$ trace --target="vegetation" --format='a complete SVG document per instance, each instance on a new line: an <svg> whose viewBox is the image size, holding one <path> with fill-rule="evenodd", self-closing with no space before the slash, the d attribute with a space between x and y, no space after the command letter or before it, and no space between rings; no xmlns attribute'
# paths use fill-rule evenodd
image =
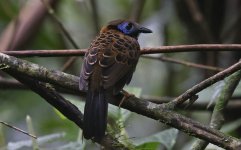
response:
<svg viewBox="0 0 241 150"><path fill-rule="evenodd" d="M1 0L0 5L0 119L0 149L18 150L35 149L56 149L60 150L73 149L99 149L103 147L107 149L148 149L152 150L161 149L175 150L186 149L200 150L205 149L216 149L220 147L226 149L241 149L240 133L240 107L240 89L239 85L241 64L240 60L241 42L240 28L241 24L240 9L241 3L237 1L219 0L176 0L172 1L164 0L118 0L114 1L106 0L97 1L57 0ZM80 70L83 56L91 41L98 33L101 27L109 21L118 18L129 18L136 21L153 30L153 34L140 36L139 41L142 48L142 55L138 64L131 83L125 90L135 95L124 101L120 109L118 106L123 96L121 93L113 98L109 105L108 126L108 135L99 143L82 139L82 123L85 94L78 90L78 77Z"/></svg>

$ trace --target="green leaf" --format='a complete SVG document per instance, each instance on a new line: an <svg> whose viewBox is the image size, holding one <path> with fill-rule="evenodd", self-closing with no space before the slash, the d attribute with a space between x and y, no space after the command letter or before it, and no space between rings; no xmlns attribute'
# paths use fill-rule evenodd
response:
<svg viewBox="0 0 241 150"><path fill-rule="evenodd" d="M60 112L56 109L54 107L54 110L59 117L63 120L64 120L68 119Z"/></svg>
<svg viewBox="0 0 241 150"><path fill-rule="evenodd" d="M139 139L137 139L133 140L134 144L138 146L137 147L146 143L154 142L158 142L158 143L163 145L169 150L171 150L175 143L176 143L176 139L178 134L178 130L173 128L169 129L168 129L152 135L151 136Z"/></svg>
<svg viewBox="0 0 241 150"><path fill-rule="evenodd" d="M160 143L158 142L148 142L143 144L142 144L136 147L135 146L135 150L157 150L159 147Z"/></svg>

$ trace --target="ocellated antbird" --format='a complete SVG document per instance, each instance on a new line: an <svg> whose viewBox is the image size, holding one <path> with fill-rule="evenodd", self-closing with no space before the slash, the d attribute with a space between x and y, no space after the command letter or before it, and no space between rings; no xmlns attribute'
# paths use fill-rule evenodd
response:
<svg viewBox="0 0 241 150"><path fill-rule="evenodd" d="M140 48L139 44L137 40L140 33L151 33L152 31L132 21L121 19L109 22L107 26L105 26L101 29L100 33L96 38L91 44L88 50L85 55L80 76L79 86L80 90L84 90L87 91L87 95L86 102L84 110L84 115L83 134L84 138L89 139L93 139L99 141L104 137L107 124L107 118L108 106L107 95L109 94L116 95L121 91L125 84L129 84L131 80L134 71L140 55Z"/></svg>

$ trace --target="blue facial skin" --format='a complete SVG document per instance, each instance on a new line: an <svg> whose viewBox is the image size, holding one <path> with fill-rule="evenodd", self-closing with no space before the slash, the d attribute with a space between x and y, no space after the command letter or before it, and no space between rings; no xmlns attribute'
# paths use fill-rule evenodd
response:
<svg viewBox="0 0 241 150"><path fill-rule="evenodd" d="M128 22L124 22L120 24L116 27L120 30L120 31L127 35L129 35L136 34L137 30L134 26L135 25L133 25Z"/></svg>

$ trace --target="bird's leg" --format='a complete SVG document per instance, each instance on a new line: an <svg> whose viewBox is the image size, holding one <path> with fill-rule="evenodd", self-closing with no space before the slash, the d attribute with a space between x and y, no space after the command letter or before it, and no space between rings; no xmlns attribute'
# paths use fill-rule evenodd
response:
<svg viewBox="0 0 241 150"><path fill-rule="evenodd" d="M124 101L125 100L129 98L134 96L135 95L127 92L128 91L122 90L121 89L121 93L124 95L120 102L118 106L120 108L122 104Z"/></svg>

